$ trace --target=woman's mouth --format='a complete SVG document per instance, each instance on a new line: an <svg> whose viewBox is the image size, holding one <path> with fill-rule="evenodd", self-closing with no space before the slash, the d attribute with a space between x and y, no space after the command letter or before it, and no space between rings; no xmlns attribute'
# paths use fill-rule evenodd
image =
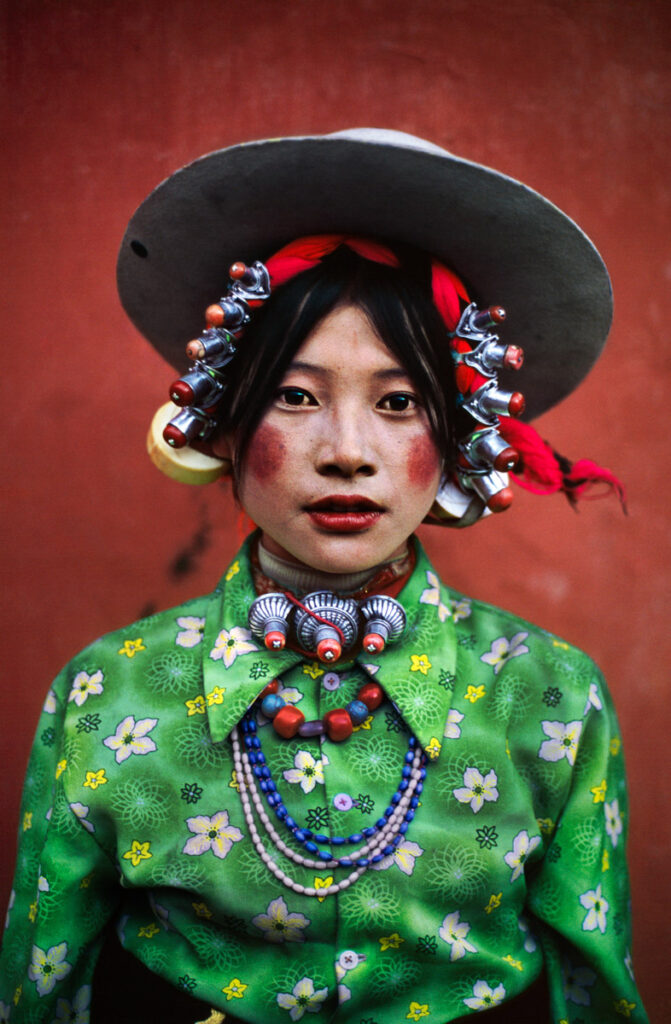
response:
<svg viewBox="0 0 671 1024"><path fill-rule="evenodd" d="M306 511L313 523L321 529L330 532L350 533L364 531L376 523L384 513L384 507L365 497L357 495L332 495L318 500L305 507Z"/></svg>

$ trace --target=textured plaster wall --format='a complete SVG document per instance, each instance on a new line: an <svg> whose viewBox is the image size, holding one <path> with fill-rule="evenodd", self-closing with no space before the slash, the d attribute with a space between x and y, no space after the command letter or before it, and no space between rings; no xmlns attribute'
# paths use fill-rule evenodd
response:
<svg viewBox="0 0 671 1024"><path fill-rule="evenodd" d="M508 0L399 0L198 2L7 0L2 15L4 133L2 314L4 318L3 523L2 834L12 837L18 810L18 793L37 713L50 679L75 651L103 631L212 587L239 541L238 516L226 486L185 490L158 475L143 454L145 430L172 374L125 319L114 292L116 249L133 207L175 167L213 148L250 138L374 125L413 132L526 181L573 215L599 246L612 273L616 312L611 341L600 363L576 395L540 420L540 430L570 456L590 455L617 471L628 484L630 515L623 518L615 502L587 503L577 515L560 498L536 499L519 492L513 511L465 533L426 530L423 538L446 580L457 588L514 609L590 651L609 677L622 720L631 788L631 862L638 975L653 1018L662 1005L665 917L661 890L668 889L669 816L664 807L669 718L668 461L665 421L670 366L666 336L669 277L669 35L671 8L661 0ZM9 891L13 852L11 838L2 844L1 900Z"/></svg>

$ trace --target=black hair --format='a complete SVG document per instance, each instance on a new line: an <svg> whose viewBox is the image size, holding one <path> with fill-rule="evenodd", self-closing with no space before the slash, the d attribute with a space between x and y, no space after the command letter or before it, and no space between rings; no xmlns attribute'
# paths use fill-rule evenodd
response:
<svg viewBox="0 0 671 1024"><path fill-rule="evenodd" d="M424 404L433 436L443 458L446 472L453 467L456 449L455 438L456 389L446 327L432 300L429 258L416 251L396 251L402 266L395 268L363 258L344 245L314 267L299 274L275 290L263 308L255 313L241 340L230 376L230 403L220 429L234 437L236 449L234 480L238 485L248 445L264 413L270 405L295 354L313 330L338 305L351 305L362 309L372 327L408 373Z"/></svg>

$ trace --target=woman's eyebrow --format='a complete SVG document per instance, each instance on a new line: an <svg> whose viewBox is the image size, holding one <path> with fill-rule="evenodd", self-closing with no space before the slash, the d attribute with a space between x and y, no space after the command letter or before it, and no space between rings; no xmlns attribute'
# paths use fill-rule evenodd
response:
<svg viewBox="0 0 671 1024"><path fill-rule="evenodd" d="M287 368L287 373L295 371L304 372L323 377L331 375L332 371L328 368L318 364L313 364L303 361L294 361ZM410 380L408 372L401 367L389 367L373 371L372 377L384 380L389 379L402 380L400 379Z"/></svg>

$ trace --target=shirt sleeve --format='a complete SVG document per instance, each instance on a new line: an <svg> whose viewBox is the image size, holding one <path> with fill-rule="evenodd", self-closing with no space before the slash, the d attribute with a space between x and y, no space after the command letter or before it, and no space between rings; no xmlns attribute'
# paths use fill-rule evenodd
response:
<svg viewBox="0 0 671 1024"><path fill-rule="evenodd" d="M552 830L544 858L535 873L529 872L528 906L535 917L534 925L542 945L550 991L552 1024L568 1024L579 1021L589 1024L630 1020L641 1024L648 1020L634 981L630 954L631 944L629 888L625 849L628 809L622 747L615 713L604 681L599 675L591 685L583 718L569 722L545 721L537 757L550 763L566 759L573 769L567 799L549 824Z"/></svg>
<svg viewBox="0 0 671 1024"><path fill-rule="evenodd" d="M115 863L97 842L93 824L87 821L88 808L82 803L69 803L64 786L69 759L76 758L75 746L68 739L64 726L67 697L67 675L65 670L49 693L40 718L26 776L19 822L19 844L14 886L11 893L0 962L0 1020L30 1020L32 1024L48 1024L53 1020L88 1019L92 975L106 925L115 909L119 888Z"/></svg>

